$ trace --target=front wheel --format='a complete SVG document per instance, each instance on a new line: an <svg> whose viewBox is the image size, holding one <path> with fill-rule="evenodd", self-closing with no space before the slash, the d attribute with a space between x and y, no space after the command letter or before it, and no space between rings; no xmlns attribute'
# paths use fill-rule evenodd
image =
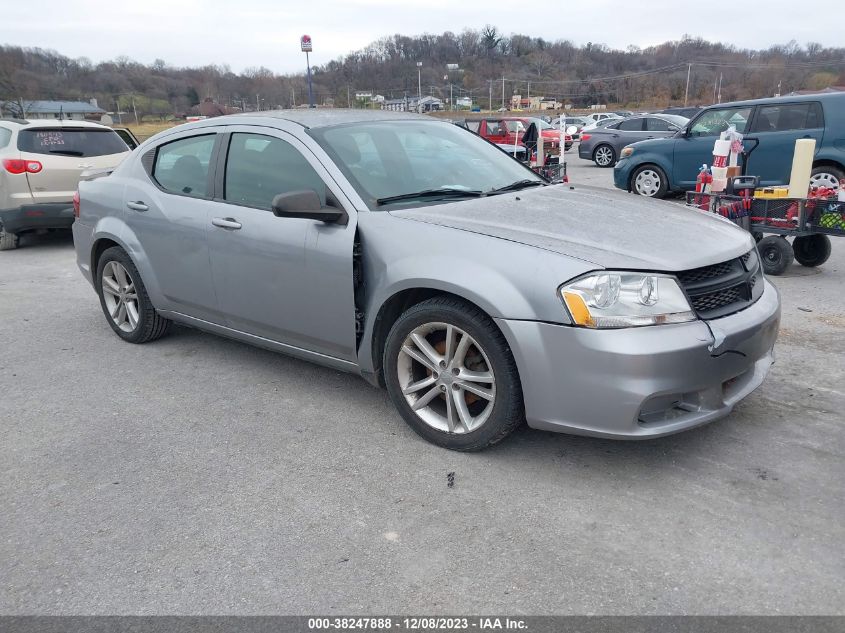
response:
<svg viewBox="0 0 845 633"><path fill-rule="evenodd" d="M815 267L819 266L827 261L831 254L831 243L828 236L821 234L814 234L810 235L796 237L793 241L793 250L795 259L800 264L807 267Z"/></svg>
<svg viewBox="0 0 845 633"><path fill-rule="evenodd" d="M766 274L775 276L783 274L793 261L794 256L792 247L786 239L782 237L771 235L763 238L757 245L760 255L764 271Z"/></svg>
<svg viewBox="0 0 845 633"><path fill-rule="evenodd" d="M632 191L643 196L657 198L663 198L666 194L668 190L668 186L667 177L661 169L653 165L645 165L636 169L632 176Z"/></svg>
<svg viewBox="0 0 845 633"><path fill-rule="evenodd" d="M120 247L113 247L106 250L99 259L97 267L96 288L99 295L102 309L111 328L123 340L133 343L144 343L161 337L168 331L170 321L160 316L152 305L142 280L138 271L128 254Z"/></svg>
<svg viewBox="0 0 845 633"><path fill-rule="evenodd" d="M502 441L524 420L521 385L515 362L506 341L492 320L480 310L457 299L443 296L428 300L414 306L400 316L391 329L385 347L383 363L388 394L405 421L420 436L435 444L452 450L467 451L480 450Z"/></svg>

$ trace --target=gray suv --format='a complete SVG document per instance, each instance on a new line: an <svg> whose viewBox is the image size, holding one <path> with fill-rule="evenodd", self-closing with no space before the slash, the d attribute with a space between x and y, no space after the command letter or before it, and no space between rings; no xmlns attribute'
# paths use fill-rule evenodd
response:
<svg viewBox="0 0 845 633"><path fill-rule="evenodd" d="M781 312L778 293L763 276L751 236L723 219L675 205L601 190L549 184L486 141L454 125L417 115L386 112L311 110L222 117L177 127L147 140L110 175L80 183L74 238L79 269L95 288L110 329L127 342L143 343L160 337L176 322L357 374L386 389L403 418L423 438L454 450L477 450L500 441L524 420L534 428L616 438L650 438L681 431L724 416L763 381L770 367Z"/></svg>

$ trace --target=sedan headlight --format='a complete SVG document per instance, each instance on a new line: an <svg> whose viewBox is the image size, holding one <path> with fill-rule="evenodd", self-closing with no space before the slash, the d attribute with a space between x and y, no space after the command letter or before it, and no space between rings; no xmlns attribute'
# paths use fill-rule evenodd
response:
<svg viewBox="0 0 845 633"><path fill-rule="evenodd" d="M559 293L575 324L584 327L600 329L644 326L694 321L696 317L684 293L674 278L666 275L629 272L606 271L588 275L560 287Z"/></svg>
<svg viewBox="0 0 845 633"><path fill-rule="evenodd" d="M633 153L635 148L631 146L626 146L621 150L620 154L620 158L626 158L632 155Z"/></svg>

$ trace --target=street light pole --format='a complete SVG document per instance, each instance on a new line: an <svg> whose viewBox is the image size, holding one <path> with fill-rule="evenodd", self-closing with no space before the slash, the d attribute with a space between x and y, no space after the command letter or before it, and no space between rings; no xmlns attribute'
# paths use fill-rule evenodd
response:
<svg viewBox="0 0 845 633"><path fill-rule="evenodd" d="M416 65L418 70L418 108L422 100L421 86L421 72L422 62L417 61Z"/></svg>

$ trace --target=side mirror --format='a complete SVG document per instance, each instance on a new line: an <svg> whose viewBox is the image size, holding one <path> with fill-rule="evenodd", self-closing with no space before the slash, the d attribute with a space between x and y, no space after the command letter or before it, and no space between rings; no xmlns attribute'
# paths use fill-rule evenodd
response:
<svg viewBox="0 0 845 633"><path fill-rule="evenodd" d="M315 190L309 189L288 192L279 194L274 197L272 203L272 210L275 216L280 217L311 219L331 223L345 224L348 216L339 206L336 200L327 191L327 206L322 206L319 196Z"/></svg>

